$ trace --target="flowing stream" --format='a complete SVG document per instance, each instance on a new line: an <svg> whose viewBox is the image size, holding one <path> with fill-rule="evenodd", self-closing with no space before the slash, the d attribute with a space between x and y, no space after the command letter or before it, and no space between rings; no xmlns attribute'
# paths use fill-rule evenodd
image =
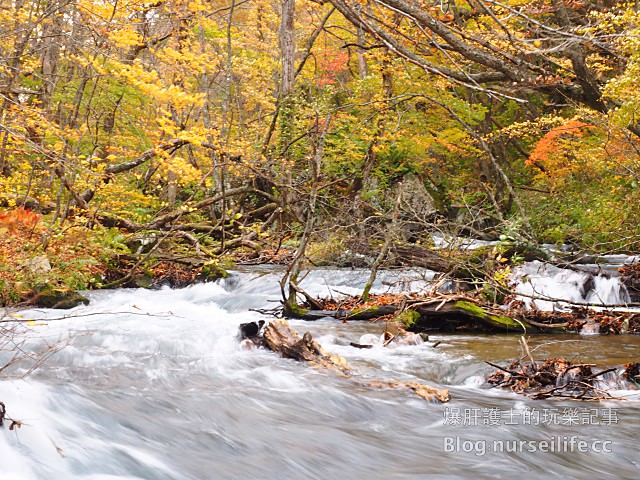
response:
<svg viewBox="0 0 640 480"><path fill-rule="evenodd" d="M341 479L510 478L640 478L637 434L640 423L639 390L619 390L629 400L592 403L537 401L483 386L483 376L493 370L484 360L505 364L520 355L516 335L435 335L424 345L357 349L348 345L366 335L381 335L384 325L369 322L291 321L298 331L310 331L326 349L345 357L356 372L355 378L343 378L262 350L242 351L235 336L239 323L266 318L250 309L277 306L279 272L259 269L235 273L227 280L180 289L99 291L89 293L91 304L68 311L34 310L19 313L38 321L28 324L24 350L39 353L56 344L66 344L25 379L16 378L30 366L19 363L0 384L0 396L11 418L23 421L19 429L0 428L0 480L231 479ZM640 337L533 336L529 343L536 357L563 355L573 361L598 363L602 368L639 360ZM303 285L312 295L358 293L369 272L318 269L305 278ZM450 389L452 400L447 405L429 403L404 390L364 387L365 379L415 380ZM417 290L427 287L434 275L425 271L383 272L374 290ZM540 441L566 442L554 452L530 451ZM570 438L589 441L589 451L568 451ZM562 296L562 286L544 285L550 294ZM595 292L611 287L603 282L594 286ZM507 443L512 441L525 442L519 447Z"/></svg>

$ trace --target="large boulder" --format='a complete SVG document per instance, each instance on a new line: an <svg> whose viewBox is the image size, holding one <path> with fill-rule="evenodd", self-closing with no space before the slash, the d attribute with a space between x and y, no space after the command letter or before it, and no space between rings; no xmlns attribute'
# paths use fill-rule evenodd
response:
<svg viewBox="0 0 640 480"><path fill-rule="evenodd" d="M23 266L26 270L35 275L40 275L48 273L52 268L47 256L41 255L32 258L24 262Z"/></svg>

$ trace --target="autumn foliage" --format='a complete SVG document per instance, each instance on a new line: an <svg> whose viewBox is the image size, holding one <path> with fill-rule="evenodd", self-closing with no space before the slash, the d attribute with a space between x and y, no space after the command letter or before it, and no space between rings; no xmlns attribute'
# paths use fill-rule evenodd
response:
<svg viewBox="0 0 640 480"><path fill-rule="evenodd" d="M559 147L559 140L562 138L581 138L590 125L577 119L572 119L561 125L553 128L539 140L530 154L526 163L529 165L543 165L551 159Z"/></svg>
<svg viewBox="0 0 640 480"><path fill-rule="evenodd" d="M335 84L340 74L348 70L348 65L349 57L347 52L326 49L323 53L318 62L319 63L318 67L319 73L318 85L322 87Z"/></svg>
<svg viewBox="0 0 640 480"><path fill-rule="evenodd" d="M20 230L24 230L33 231L38 223L41 219L41 215L28 209L20 208L8 210L0 213L0 229L6 229L11 234L15 233Z"/></svg>
<svg viewBox="0 0 640 480"><path fill-rule="evenodd" d="M557 242L577 239L598 249L598 241L640 235L640 215L634 207L640 199L640 135L632 136L640 105L640 56L637 42L640 14L633 5L596 2L404 2L295 0L291 24L283 21L282 2L259 0L229 4L228 0L106 1L45 2L0 0L0 206L31 206L0 211L1 254L25 262L24 246L32 256L49 255L54 272L87 273L76 283L85 287L96 262L109 263L111 255L131 255L129 236L180 239L186 252L213 257L230 254L283 263L306 227L308 211L314 212L312 242L358 237L376 253L388 228L398 188L407 189L398 217L418 232L407 237L429 244L434 230L499 238L510 218L528 239ZM12 265L5 265L2 278L8 286L19 283ZM555 15L559 6L567 11L564 20Z"/></svg>

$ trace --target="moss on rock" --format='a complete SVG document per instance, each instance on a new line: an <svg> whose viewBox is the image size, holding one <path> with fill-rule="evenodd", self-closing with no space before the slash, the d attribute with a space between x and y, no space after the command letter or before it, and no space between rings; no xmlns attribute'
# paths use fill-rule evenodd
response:
<svg viewBox="0 0 640 480"><path fill-rule="evenodd" d="M405 329L409 329L413 327L420 318L421 317L420 313L412 309L408 309L403 312L396 317L396 321L397 320L402 323Z"/></svg>
<svg viewBox="0 0 640 480"><path fill-rule="evenodd" d="M522 330L526 328L527 324L524 322L518 321L508 316L492 314L488 312L483 308L469 301L459 300L452 305L457 309L466 312L471 316L479 319L497 328L505 330Z"/></svg>
<svg viewBox="0 0 640 480"><path fill-rule="evenodd" d="M39 285L34 288L33 295L29 302L33 306L44 308L61 309L71 309L81 304L88 305L89 301L86 297L73 290L62 288L57 288L50 285Z"/></svg>
<svg viewBox="0 0 640 480"><path fill-rule="evenodd" d="M206 262L202 267L199 275L199 279L206 281L213 281L217 280L221 278L226 278L229 276L229 272L226 270L216 262Z"/></svg>

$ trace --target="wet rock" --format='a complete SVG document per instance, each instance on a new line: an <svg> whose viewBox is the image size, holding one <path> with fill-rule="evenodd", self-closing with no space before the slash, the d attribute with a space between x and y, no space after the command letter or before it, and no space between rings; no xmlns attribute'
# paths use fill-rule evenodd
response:
<svg viewBox="0 0 640 480"><path fill-rule="evenodd" d="M237 338L240 340L240 348L243 350L251 350L255 348L263 346L264 342L261 336L261 332L265 324L264 319L257 322L248 322L239 325Z"/></svg>
<svg viewBox="0 0 640 480"><path fill-rule="evenodd" d="M201 268L200 274L198 276L198 280L209 282L219 280L217 279L225 278L229 277L229 272L227 271L221 266L215 262L208 261Z"/></svg>
<svg viewBox="0 0 640 480"><path fill-rule="evenodd" d="M154 281L152 276L146 273L142 273L133 276L132 279L133 286L137 288L143 288L148 289L152 287Z"/></svg>
<svg viewBox="0 0 640 480"><path fill-rule="evenodd" d="M238 335L241 340L248 339L248 338L257 337L260 333L260 331L265 323L264 319L257 322L252 322L244 323L239 325L239 330Z"/></svg>
<svg viewBox="0 0 640 480"><path fill-rule="evenodd" d="M31 298L28 303L33 306L42 308L63 309L70 309L82 304L87 305L90 301L76 291L62 288L58 288L48 285L38 285L34 290Z"/></svg>

